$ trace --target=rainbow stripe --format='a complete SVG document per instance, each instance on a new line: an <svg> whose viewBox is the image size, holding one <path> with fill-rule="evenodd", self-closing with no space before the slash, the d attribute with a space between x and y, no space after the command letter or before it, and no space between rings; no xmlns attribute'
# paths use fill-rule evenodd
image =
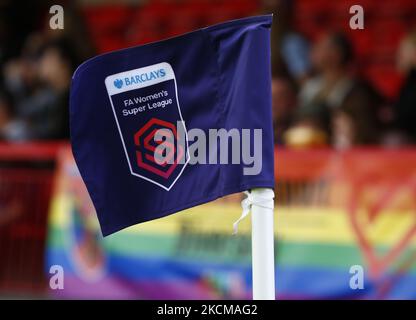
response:
<svg viewBox="0 0 416 320"><path fill-rule="evenodd" d="M91 228L83 228L82 223L78 227L75 218L80 214L73 196L61 192L53 201L48 245L47 266L60 263L65 269L65 289L57 293L64 296L86 298L199 299L230 298L251 298L251 272L250 263L251 251L249 218L241 222L238 236L231 236L232 224L241 213L239 203L218 201L193 208L165 218L134 226L106 238L86 236ZM411 258L416 246L416 239L412 239L395 260L379 275L374 275L369 271L363 251L357 244L357 239L346 212L339 209L304 207L278 207L275 227L276 239L276 285L278 298L301 298L305 299L326 298L391 298L416 299L416 266L410 262L406 264L406 259ZM375 223L369 224L363 223L366 235L378 255L383 255L398 242L413 218L411 213L386 211L379 215ZM77 259L77 252L86 237L91 239L102 256L90 269L85 261ZM352 290L349 286L350 276L349 267L359 264L366 270L363 290Z"/></svg>

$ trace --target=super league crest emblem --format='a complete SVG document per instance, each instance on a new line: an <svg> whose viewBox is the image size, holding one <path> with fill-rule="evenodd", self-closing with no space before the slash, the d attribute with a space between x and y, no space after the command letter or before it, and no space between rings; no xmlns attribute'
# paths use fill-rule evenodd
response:
<svg viewBox="0 0 416 320"><path fill-rule="evenodd" d="M107 77L105 82L119 133L131 174L152 183L169 191L179 178L189 161L188 142L185 125L181 113L177 92L177 87L174 72L170 64L164 62L112 75Z"/></svg>

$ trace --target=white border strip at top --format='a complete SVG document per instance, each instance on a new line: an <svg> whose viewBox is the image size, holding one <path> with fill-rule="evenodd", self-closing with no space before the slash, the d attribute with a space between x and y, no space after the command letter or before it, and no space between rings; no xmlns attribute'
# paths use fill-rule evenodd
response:
<svg viewBox="0 0 416 320"><path fill-rule="evenodd" d="M105 84L109 95L112 95L128 91L145 87L149 86L165 81L175 79L174 73L172 68L170 64L165 62L157 64L123 72L111 75L105 78ZM164 71L165 75L153 79L142 82L137 82L129 84L126 83L126 79L134 79L138 76L145 75L160 73L161 68ZM115 86L114 81L121 80L123 85L119 88Z"/></svg>

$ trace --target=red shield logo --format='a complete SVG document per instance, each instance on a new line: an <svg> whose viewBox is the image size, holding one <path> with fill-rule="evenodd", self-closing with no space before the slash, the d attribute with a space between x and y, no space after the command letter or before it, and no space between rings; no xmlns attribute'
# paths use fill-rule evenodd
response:
<svg viewBox="0 0 416 320"><path fill-rule="evenodd" d="M186 135L180 135L175 125L169 122L156 118L152 118L135 134L134 139L137 148L136 153L137 163L136 161L137 167L161 178L161 182L169 181L176 168L180 165L185 165L187 161L186 146ZM166 148L166 153L162 155L160 150L156 149L162 142ZM167 139L163 140L156 139L156 133L161 133ZM157 161L157 156L163 156L163 161Z"/></svg>

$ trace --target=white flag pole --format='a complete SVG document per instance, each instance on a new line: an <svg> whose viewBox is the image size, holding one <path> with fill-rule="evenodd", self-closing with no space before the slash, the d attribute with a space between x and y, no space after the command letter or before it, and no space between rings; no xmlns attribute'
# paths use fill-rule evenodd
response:
<svg viewBox="0 0 416 320"><path fill-rule="evenodd" d="M275 300L275 280L274 257L274 193L272 189L266 188L257 188L243 193L248 197L241 202L243 210L241 216L233 225L233 234L238 233L238 225L251 211L252 215L252 274L253 300Z"/></svg>
<svg viewBox="0 0 416 320"><path fill-rule="evenodd" d="M274 241L274 193L272 189L260 188L252 190L250 194L252 199L251 203L252 223L252 274L253 300L275 300L275 294Z"/></svg>

